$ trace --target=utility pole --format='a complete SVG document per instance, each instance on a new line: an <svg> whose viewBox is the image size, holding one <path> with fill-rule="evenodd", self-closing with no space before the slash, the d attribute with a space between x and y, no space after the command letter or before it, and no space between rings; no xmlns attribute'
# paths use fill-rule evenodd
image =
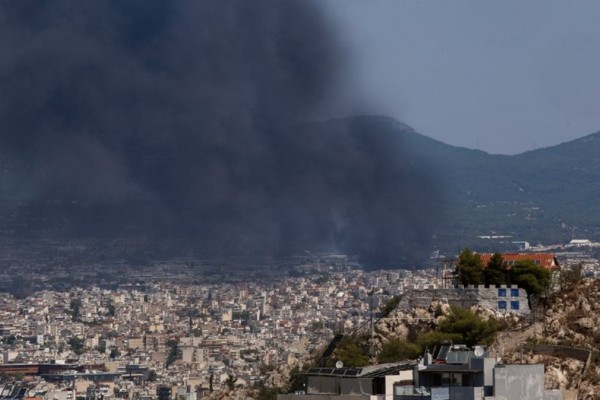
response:
<svg viewBox="0 0 600 400"><path fill-rule="evenodd" d="M374 352L374 322L373 303L373 299L374 289L373 287L369 295L370 311L370 329L371 333L370 342L370 348L369 353L371 362L373 360L375 355Z"/></svg>

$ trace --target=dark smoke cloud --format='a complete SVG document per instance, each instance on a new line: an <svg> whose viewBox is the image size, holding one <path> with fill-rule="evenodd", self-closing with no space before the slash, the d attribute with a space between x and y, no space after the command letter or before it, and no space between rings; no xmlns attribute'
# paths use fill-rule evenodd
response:
<svg viewBox="0 0 600 400"><path fill-rule="evenodd" d="M383 132L369 119L308 123L335 101L340 56L332 33L314 3L304 0L180 0L114 0L91 2L76 0L21 0L0 2L0 143L2 156L26 166L19 188L33 219L49 213L60 215L64 230L71 235L115 236L137 234L160 240L167 238L184 241L205 252L236 254L291 254L303 250L336 249L362 255L364 259L387 262L400 259L426 240L433 213L431 198L436 197L433 182L411 159L396 134Z"/></svg>

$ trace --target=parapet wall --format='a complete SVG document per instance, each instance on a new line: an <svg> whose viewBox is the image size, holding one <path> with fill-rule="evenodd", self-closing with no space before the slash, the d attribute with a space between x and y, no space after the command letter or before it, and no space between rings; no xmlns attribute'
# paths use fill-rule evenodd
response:
<svg viewBox="0 0 600 400"><path fill-rule="evenodd" d="M404 311L415 308L429 308L434 300L435 301L463 308L470 308L474 306L479 306L497 311L524 315L530 313L526 292L515 285L509 286L505 285L491 286L477 285L479 286L470 285L468 286L458 286L450 288L424 289L409 289L403 295L397 309Z"/></svg>
<svg viewBox="0 0 600 400"><path fill-rule="evenodd" d="M566 357L575 359L584 362L583 372L584 374L592 360L592 351L587 349L557 345L553 345L533 344L525 347L527 349L531 351L535 354L547 355L557 357Z"/></svg>

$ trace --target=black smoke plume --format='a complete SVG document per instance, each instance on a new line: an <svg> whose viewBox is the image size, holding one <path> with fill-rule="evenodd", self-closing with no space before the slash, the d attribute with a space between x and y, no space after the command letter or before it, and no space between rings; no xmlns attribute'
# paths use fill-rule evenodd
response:
<svg viewBox="0 0 600 400"><path fill-rule="evenodd" d="M436 190L430 178L412 161L397 135L382 132L369 118L314 123L335 99L341 56L323 14L308 0L115 0L99 1L63 0L0 1L0 151L3 158L22 167L2 176L2 195L21 205L16 210L32 230L57 226L66 237L142 235L156 241L175 240L206 254L242 254L287 255L306 250L337 250L360 255L366 260L387 263L411 256L428 239Z"/></svg>

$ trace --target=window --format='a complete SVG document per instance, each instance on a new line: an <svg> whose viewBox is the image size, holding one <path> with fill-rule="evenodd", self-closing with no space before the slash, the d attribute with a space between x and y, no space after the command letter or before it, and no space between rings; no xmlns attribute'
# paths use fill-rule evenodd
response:
<svg viewBox="0 0 600 400"><path fill-rule="evenodd" d="M499 288L498 291L498 297L505 297L507 296L507 292L506 288Z"/></svg>
<svg viewBox="0 0 600 400"><path fill-rule="evenodd" d="M395 385L394 388L394 395L398 396L407 395L412 395L415 393L414 390L414 386Z"/></svg>
<svg viewBox="0 0 600 400"><path fill-rule="evenodd" d="M498 301L498 309L501 310L506 310L507 306L507 302L505 301Z"/></svg>
<svg viewBox="0 0 600 400"><path fill-rule="evenodd" d="M520 305L519 301L511 301L511 310L518 310L520 309Z"/></svg>
<svg viewBox="0 0 600 400"><path fill-rule="evenodd" d="M519 291L518 287L517 289L512 288L514 289L511 289L511 297L519 297Z"/></svg>

